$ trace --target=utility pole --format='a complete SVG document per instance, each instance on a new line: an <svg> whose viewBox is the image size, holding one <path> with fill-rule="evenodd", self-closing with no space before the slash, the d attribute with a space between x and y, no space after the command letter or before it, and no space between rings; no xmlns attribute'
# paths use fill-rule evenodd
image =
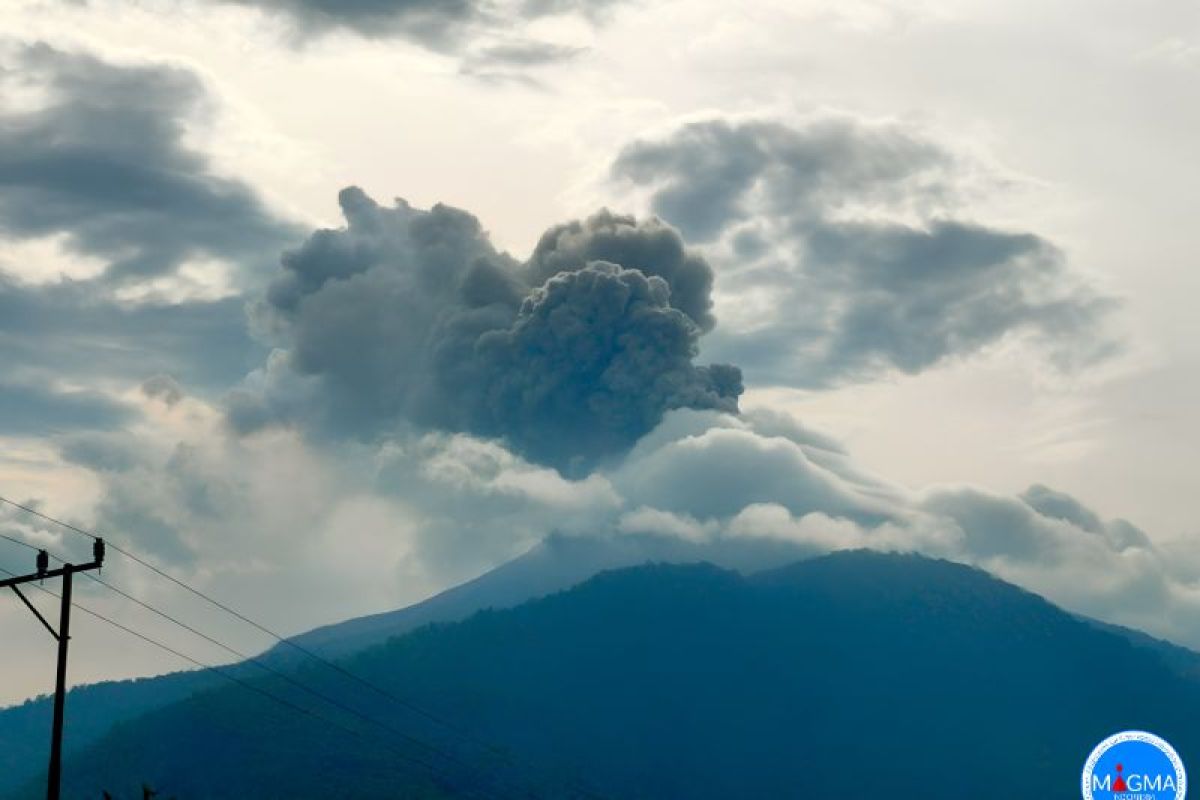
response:
<svg viewBox="0 0 1200 800"><path fill-rule="evenodd" d="M7 587L13 591L58 642L57 656L56 689L53 714L53 724L47 788L47 800L60 800L61 788L62 749L68 649L73 574L101 568L106 553L103 539L95 538L93 542L93 561L82 565L64 564L61 568L50 570L48 553L44 550L39 551L37 558L37 573L0 580L0 589ZM59 627L56 631L18 588L22 584L54 577L62 577Z"/></svg>

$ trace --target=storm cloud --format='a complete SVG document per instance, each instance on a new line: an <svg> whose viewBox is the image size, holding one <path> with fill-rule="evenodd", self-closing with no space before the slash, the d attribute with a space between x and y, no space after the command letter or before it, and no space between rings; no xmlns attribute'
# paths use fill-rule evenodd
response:
<svg viewBox="0 0 1200 800"><path fill-rule="evenodd" d="M375 437L403 424L501 439L523 456L575 473L621 454L674 408L735 410L742 388L740 370L728 365L695 366L700 334L713 323L708 292L713 277L706 263L686 251L677 233L657 221L641 222L609 213L550 229L526 264L495 250L475 217L443 204L422 212L401 201L384 208L354 187L339 195L347 227L315 232L304 245L283 257L283 273L271 286L259 313L262 324L280 336L281 349L230 398L230 420L243 433L279 421L318 429Z"/></svg>
<svg viewBox="0 0 1200 800"><path fill-rule="evenodd" d="M689 124L662 138L628 144L613 164L613 177L650 192L651 208L692 240L708 243L719 272L726 307L754 309L742 319L731 320L707 342L705 353L741 364L754 381L813 388L870 379L890 370L914 374L954 357L968 356L1015 334L1035 340L1056 366L1069 368L1104 358L1116 348L1102 324L1114 304L1070 271L1060 250L1035 233L997 228L956 217L962 159L900 125L869 123L846 117L828 117L793 126L771 121L708 121Z"/></svg>
<svg viewBox="0 0 1200 800"><path fill-rule="evenodd" d="M0 116L0 234L16 238L63 236L68 251L102 260L107 265L99 279L107 284L127 284L173 273L190 261L211 260L240 266L235 280L270 267L272 255L294 237L296 230L273 215L246 184L217 174L205 156L185 143L189 124L204 116L207 99L202 85L191 72L166 66L112 64L87 55L36 45L21 49L10 69L0 73L0 90L33 89L41 96L32 106L10 105Z"/></svg>
<svg viewBox="0 0 1200 800"><path fill-rule="evenodd" d="M212 108L202 85L190 71L160 65L115 63L39 44L7 51L0 86L6 101L0 112L0 244L11 245L0 267L0 357L7 372L0 388L4 435L59 437L89 430L108 431L128 426L141 417L138 407L117 399L124 389L156 377L159 382L177 379L194 391L218 395L262 361L266 350L250 337L241 289L264 284L281 248L296 237L294 228L271 213L247 184L216 174L206 157L186 143L190 124L204 120ZM212 286L188 273L190 264L216 264L224 271ZM86 277L49 277L64 264L80 260L95 266ZM54 247L26 246L51 241Z"/></svg>

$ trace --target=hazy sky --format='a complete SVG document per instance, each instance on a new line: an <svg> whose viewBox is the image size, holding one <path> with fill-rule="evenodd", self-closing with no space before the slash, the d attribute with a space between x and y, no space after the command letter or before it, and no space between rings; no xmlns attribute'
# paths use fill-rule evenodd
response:
<svg viewBox="0 0 1200 800"><path fill-rule="evenodd" d="M1200 526L1196 514L1200 353L1193 299L1200 290L1200 230L1191 222L1200 175L1200 10L1183 0L724 2L704 0L97 0L11 3L0 14L0 494L105 532L286 632L405 604L512 557L552 530L592 536L644 530L696 537L775 536L815 545L914 548L979 564L1076 610L1200 645ZM0 606L5 668L0 703L49 689L50 641L15 601ZM75 679L143 674L176 665L102 630L80 627ZM207 616L142 573L113 564L113 579L254 649L269 644ZM4 511L0 531L79 554L86 543ZM86 592L81 599L169 637L132 609ZM30 554L0 541L0 567L23 570ZM178 640L201 659L221 656Z"/></svg>

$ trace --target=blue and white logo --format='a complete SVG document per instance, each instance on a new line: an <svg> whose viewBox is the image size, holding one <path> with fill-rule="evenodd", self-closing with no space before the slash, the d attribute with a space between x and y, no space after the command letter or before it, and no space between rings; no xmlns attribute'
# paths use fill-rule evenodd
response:
<svg viewBox="0 0 1200 800"><path fill-rule="evenodd" d="M1126 731L1109 737L1096 746L1087 760L1082 775L1082 792L1084 800L1185 800L1187 786L1186 772L1179 756L1170 744L1155 735L1140 731Z"/></svg>

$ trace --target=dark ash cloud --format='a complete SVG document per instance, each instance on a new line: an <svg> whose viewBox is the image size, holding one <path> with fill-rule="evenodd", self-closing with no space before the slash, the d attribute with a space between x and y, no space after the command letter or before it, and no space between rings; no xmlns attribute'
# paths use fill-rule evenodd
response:
<svg viewBox="0 0 1200 800"><path fill-rule="evenodd" d="M712 312L713 271L702 258L686 249L678 232L657 220L638 222L631 216L618 215L605 210L587 219L554 226L542 235L526 267L533 283L537 284L562 271L574 271L591 261L607 261L662 278L670 289L671 305L683 312L704 332L711 330L716 322Z"/></svg>
<svg viewBox="0 0 1200 800"><path fill-rule="evenodd" d="M281 421L370 436L407 424L503 439L520 454L573 473L625 452L672 408L734 409L742 389L740 372L733 366L695 366L699 337L712 323L707 293L712 275L704 261L685 251L677 233L658 222L640 222L608 213L549 230L527 264L494 250L478 221L467 212L441 205L422 212L400 201L392 208L381 207L355 187L339 196L347 227L317 232L283 259L284 273L273 283L261 311L264 323L278 331L284 348L230 398L230 420L242 431Z"/></svg>
<svg viewBox="0 0 1200 800"><path fill-rule="evenodd" d="M736 400L742 391L740 370L729 365L696 366L698 328L679 310L671 306L668 284L661 278L605 261L592 261L571 272L560 272L531 292L508 330L488 332L478 340L477 353L486 360L485 418L479 432L511 438L533 459L563 464L563 441L572 443L568 465L579 459L584 467L596 459L623 450L655 426L669 408L736 409Z"/></svg>
<svg viewBox="0 0 1200 800"><path fill-rule="evenodd" d="M206 258L238 265L242 270L266 270L270 255L292 240L296 229L276 218L244 183L215 174L206 157L183 142L188 124L205 112L206 97L202 86L192 73L171 67L118 65L38 44L21 50L8 70L0 71L0 81L26 83L44 92L46 100L30 108L12 106L0 112L0 235L21 239L64 234L69 250L104 260L108 265L99 281L107 285L124 285L172 273L191 259Z"/></svg>
<svg viewBox="0 0 1200 800"><path fill-rule="evenodd" d="M721 288L733 306L746 297L764 310L756 319L717 331L706 343L706 354L740 363L754 381L815 387L871 378L891 369L914 374L949 359L972 354L1011 335L1024 335L1038 342L1058 367L1071 368L1103 358L1117 347L1102 331L1114 301L1095 292L1068 269L1061 251L1034 233L1004 230L955 218L944 210L954 204L959 166L954 155L898 126L870 125L847 118L832 118L792 127L777 123L712 121L687 125L661 140L636 142L625 148L613 165L613 177L650 190L653 210L690 237L711 243L720 267Z"/></svg>

